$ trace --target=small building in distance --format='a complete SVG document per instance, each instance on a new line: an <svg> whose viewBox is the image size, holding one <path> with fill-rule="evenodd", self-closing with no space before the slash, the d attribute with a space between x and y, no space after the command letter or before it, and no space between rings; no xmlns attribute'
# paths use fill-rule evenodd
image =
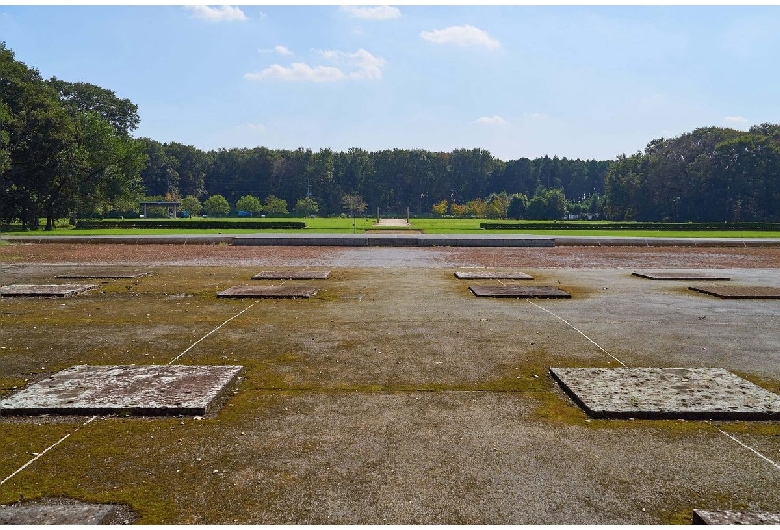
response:
<svg viewBox="0 0 780 530"><path fill-rule="evenodd" d="M167 217L172 218L176 218L178 209L181 203L177 201L141 201L140 205L143 211L141 216L146 219L147 215L147 206L160 207L166 207Z"/></svg>

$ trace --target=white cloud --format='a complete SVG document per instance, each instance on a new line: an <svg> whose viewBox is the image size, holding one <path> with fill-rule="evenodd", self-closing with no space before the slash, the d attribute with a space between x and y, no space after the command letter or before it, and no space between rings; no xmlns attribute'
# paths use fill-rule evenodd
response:
<svg viewBox="0 0 780 530"><path fill-rule="evenodd" d="M454 44L460 46L483 46L491 50L497 49L501 47L501 43L497 40L493 38L485 31L470 25L465 25L461 26L452 26L441 30L425 31L420 33L421 38L437 44Z"/></svg>
<svg viewBox="0 0 780 530"><path fill-rule="evenodd" d="M295 55L290 49L285 46L281 45L277 45L271 49L266 48L257 50L261 53L268 54L275 53L279 55L286 56Z"/></svg>
<svg viewBox="0 0 780 530"><path fill-rule="evenodd" d="M342 6L341 10L345 12L350 16L355 18L379 20L393 19L401 17L400 9L390 6L362 7L349 5L351 6Z"/></svg>
<svg viewBox="0 0 780 530"><path fill-rule="evenodd" d="M474 123L484 125L501 125L507 123L501 116L495 115L491 117L481 117L477 119Z"/></svg>
<svg viewBox="0 0 780 530"><path fill-rule="evenodd" d="M247 19L244 13L239 8L225 5L214 8L204 5L193 5L185 7L194 13L192 14L197 18L213 21L243 21Z"/></svg>
<svg viewBox="0 0 780 530"><path fill-rule="evenodd" d="M723 119L727 126L738 128L745 128L749 125L749 120L741 116L728 116Z"/></svg>
<svg viewBox="0 0 780 530"><path fill-rule="evenodd" d="M250 130L261 131L265 131L266 129L265 125L261 124L247 123L242 126L242 127Z"/></svg>
<svg viewBox="0 0 780 530"><path fill-rule="evenodd" d="M265 80L300 81L322 82L337 81L343 79L346 75L339 69L334 67L320 66L312 67L305 63L294 63L288 67L275 64L259 72L246 73L244 77L249 80L256 80L260 81Z"/></svg>
<svg viewBox="0 0 780 530"><path fill-rule="evenodd" d="M361 48L356 52L350 53L334 50L320 50L319 53L325 58L345 65L354 69L348 74L351 79L380 79L382 76L382 69L386 63L384 59L375 57L365 50Z"/></svg>
<svg viewBox="0 0 780 530"><path fill-rule="evenodd" d="M382 69L386 64L384 59L375 57L361 47L357 52L351 53L334 50L321 50L317 51L323 58L344 66L346 71L338 67L319 65L313 67L305 63L294 63L288 67L275 64L259 72L248 73L243 76L249 80L271 80L294 81L325 82L339 81L345 79L357 80L372 79L380 79L382 75Z"/></svg>

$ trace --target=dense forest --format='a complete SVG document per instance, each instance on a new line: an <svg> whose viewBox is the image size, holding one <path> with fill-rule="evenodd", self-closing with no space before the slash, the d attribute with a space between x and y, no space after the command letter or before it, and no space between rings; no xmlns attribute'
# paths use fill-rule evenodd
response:
<svg viewBox="0 0 780 530"><path fill-rule="evenodd" d="M601 196L610 162L573 160L547 156L533 160L525 159L503 162L482 149L459 149L449 152L398 149L369 152L355 147L341 153L325 149L314 152L308 149L288 150L273 150L263 147L210 151L206 152L178 143L163 144L149 139L140 139L149 158L141 178L149 196L169 198L223 196L232 206L247 195L263 200L270 196L285 201L291 208L307 197L316 203L319 215L334 215L344 211L343 198L349 194L363 197L369 212L382 211L404 215L408 207L412 215L433 215L435 206L446 200L447 208L439 214L458 213L458 207L469 207L475 216L485 216L491 203L504 201L500 213L492 216L505 217L509 201L518 194L532 199L538 190L563 189L569 202L580 202L593 196Z"/></svg>
<svg viewBox="0 0 780 530"><path fill-rule="evenodd" d="M57 219L138 215L140 200L180 200L185 211L215 215L329 215L380 210L387 215L440 216L495 218L560 219L570 215L619 220L678 221L780 221L780 125L764 124L745 131L716 127L704 128L670 139L654 139L643 152L606 161L546 157L501 161L482 148L435 152L419 149L392 149L370 152L354 147L345 152L303 149L236 148L205 151L176 142L166 143L131 136L140 121L136 105L109 90L87 83L42 78L38 71L15 59L14 53L0 41L0 221L36 228L41 217L51 229Z"/></svg>
<svg viewBox="0 0 780 530"><path fill-rule="evenodd" d="M643 152L629 157L621 156L612 164L605 183L606 204L604 212L607 218L619 220L680 221L780 221L780 125L763 124L751 127L747 133L727 128L701 128L672 139L653 140Z"/></svg>

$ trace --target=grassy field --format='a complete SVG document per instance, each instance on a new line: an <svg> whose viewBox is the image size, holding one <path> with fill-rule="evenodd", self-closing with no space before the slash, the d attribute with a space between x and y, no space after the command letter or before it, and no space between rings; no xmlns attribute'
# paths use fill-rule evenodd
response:
<svg viewBox="0 0 780 530"><path fill-rule="evenodd" d="M483 230L479 225L487 219L449 219L411 218L409 227L377 227L375 218L363 217L354 219L350 218L334 217L330 218L292 218L274 219L268 218L263 220L300 221L306 223L306 228L302 230L269 229L261 231L265 233L363 233L367 230L400 230L419 231L428 234L525 234L560 236L565 235L588 236L636 237L736 238L780 238L780 231L754 230L637 230L610 229L608 222L592 223L605 228L574 230L563 229L559 230L532 229L514 230ZM3 226L0 235L58 235L81 236L108 235L138 235L155 234L160 235L183 234L245 234L261 232L255 229L236 228L232 229L146 229L142 228L124 229L75 229L71 227L58 227L51 231L40 229L31 231L12 226ZM235 221L237 226L245 219L220 219L220 221ZM210 220L204 219L204 224Z"/></svg>

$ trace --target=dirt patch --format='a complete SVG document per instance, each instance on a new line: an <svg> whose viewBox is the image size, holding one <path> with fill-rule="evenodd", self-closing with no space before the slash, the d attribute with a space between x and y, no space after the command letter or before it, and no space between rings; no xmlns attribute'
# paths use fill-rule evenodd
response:
<svg viewBox="0 0 780 530"><path fill-rule="evenodd" d="M470 267L539 268L559 267L574 268L639 268L654 267L677 268L701 268L704 264L709 268L774 268L780 261L780 248L684 247L562 247L540 248L469 248L441 247L426 251L418 249L354 249L342 247L263 247L216 245L128 245L106 244L10 244L0 246L0 267L8 267L16 263L89 264L166 265L197 266L219 265L240 266L312 266L333 264L338 266L383 265L383 260L375 256L409 257L409 265L426 266L426 262L434 261L436 266Z"/></svg>

